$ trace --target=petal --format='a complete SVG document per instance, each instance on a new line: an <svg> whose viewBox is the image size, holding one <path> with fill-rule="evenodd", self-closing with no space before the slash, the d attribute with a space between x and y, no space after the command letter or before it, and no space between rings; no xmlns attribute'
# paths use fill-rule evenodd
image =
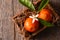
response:
<svg viewBox="0 0 60 40"><path fill-rule="evenodd" d="M34 19L38 21L38 19L36 18Z"/></svg>
<svg viewBox="0 0 60 40"><path fill-rule="evenodd" d="M38 17L38 14L35 16Z"/></svg>
<svg viewBox="0 0 60 40"><path fill-rule="evenodd" d="M35 21L35 19L33 19L32 23L36 22Z"/></svg>
<svg viewBox="0 0 60 40"><path fill-rule="evenodd" d="M30 16L28 17L32 18L34 17Z"/></svg>

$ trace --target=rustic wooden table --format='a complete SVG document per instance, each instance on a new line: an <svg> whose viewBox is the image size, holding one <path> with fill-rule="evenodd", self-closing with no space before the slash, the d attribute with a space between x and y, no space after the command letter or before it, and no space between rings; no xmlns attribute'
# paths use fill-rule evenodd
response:
<svg viewBox="0 0 60 40"><path fill-rule="evenodd" d="M20 34L16 31L19 29L16 28L14 23L12 22L11 17L13 17L19 10L23 10L24 8L25 7L21 5L18 1L19 0L0 0L0 40L22 40L24 39L20 36L22 35L18 35ZM60 40L60 22L58 22L58 26L52 28L48 28L44 31L39 34L34 38L33 39L38 40ZM59 12L60 14L60 0L50 0L50 2L53 7L60 16ZM59 21L60 21L60 20L59 19ZM32 39L31 39L31 40L32 40Z"/></svg>

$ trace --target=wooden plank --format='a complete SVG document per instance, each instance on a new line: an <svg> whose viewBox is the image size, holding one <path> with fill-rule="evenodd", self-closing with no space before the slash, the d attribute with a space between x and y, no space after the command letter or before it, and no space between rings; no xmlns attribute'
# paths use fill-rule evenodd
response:
<svg viewBox="0 0 60 40"><path fill-rule="evenodd" d="M23 6L17 1L19 0L13 0L14 8L14 15L19 14L17 13L23 10ZM23 39L19 33L18 34L18 29L15 24L15 40L22 40Z"/></svg>
<svg viewBox="0 0 60 40"><path fill-rule="evenodd" d="M13 0L14 4L14 15L18 14L18 12L22 11L27 7L25 7L21 4L20 4L18 0ZM18 29L15 24L15 34L16 32L15 36L15 40L24 40L24 38L22 37L23 36L18 33Z"/></svg>
<svg viewBox="0 0 60 40"><path fill-rule="evenodd" d="M1 13L2 9L1 6L2 8L2 1L0 1L0 38L2 38L2 24L1 15L2 11Z"/></svg>
<svg viewBox="0 0 60 40"><path fill-rule="evenodd" d="M14 40L14 25L11 19L11 18L13 15L13 11L12 4L12 0L1 0L0 1L2 1L2 6L1 4L2 8L1 6L2 9L1 14L0 12L1 15L1 19L0 17L2 24L1 22L2 28L2 40Z"/></svg>
<svg viewBox="0 0 60 40"><path fill-rule="evenodd" d="M0 38L0 40L2 40L2 38Z"/></svg>

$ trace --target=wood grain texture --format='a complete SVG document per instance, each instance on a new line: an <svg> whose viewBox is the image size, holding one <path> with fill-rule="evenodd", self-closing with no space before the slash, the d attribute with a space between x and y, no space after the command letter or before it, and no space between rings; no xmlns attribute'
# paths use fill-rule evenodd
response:
<svg viewBox="0 0 60 40"><path fill-rule="evenodd" d="M13 0L14 11L14 15L19 14L17 13L23 10L23 5L20 4L18 0ZM18 33L18 29L15 24L15 40L23 40L22 36Z"/></svg>
<svg viewBox="0 0 60 40"><path fill-rule="evenodd" d="M60 15L60 0L50 0L50 3L59 15Z"/></svg>
<svg viewBox="0 0 60 40"><path fill-rule="evenodd" d="M2 22L1 18L2 8L2 1L0 1L0 38L2 38Z"/></svg>
<svg viewBox="0 0 60 40"><path fill-rule="evenodd" d="M0 0L1 1L2 1L1 7L1 11L0 15L1 13L1 19L0 17L2 24L1 22L2 30L2 40L14 40L14 25L11 19L11 18L13 15L12 2L12 0Z"/></svg>

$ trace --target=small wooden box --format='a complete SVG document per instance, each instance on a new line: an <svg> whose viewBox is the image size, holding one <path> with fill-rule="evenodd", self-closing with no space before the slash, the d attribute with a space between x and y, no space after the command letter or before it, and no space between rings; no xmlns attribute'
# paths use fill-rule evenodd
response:
<svg viewBox="0 0 60 40"><path fill-rule="evenodd" d="M32 14L32 11L28 9L25 10L23 12L19 11L18 14L13 17L13 19L14 23L18 26L15 26L20 30L18 32L26 39L24 40L28 40L32 37L36 35L48 27L45 26L38 30L34 33L30 33L25 30L24 27L24 22L26 18ZM51 10L52 14L52 18L53 18L52 22L54 25L55 21L56 23L59 18L58 14L54 11L50 4L47 4L45 8L47 8ZM39 2L41 2L40 0ZM30 12L29 13L29 11L30 11ZM26 12L27 12L27 13L26 14Z"/></svg>

